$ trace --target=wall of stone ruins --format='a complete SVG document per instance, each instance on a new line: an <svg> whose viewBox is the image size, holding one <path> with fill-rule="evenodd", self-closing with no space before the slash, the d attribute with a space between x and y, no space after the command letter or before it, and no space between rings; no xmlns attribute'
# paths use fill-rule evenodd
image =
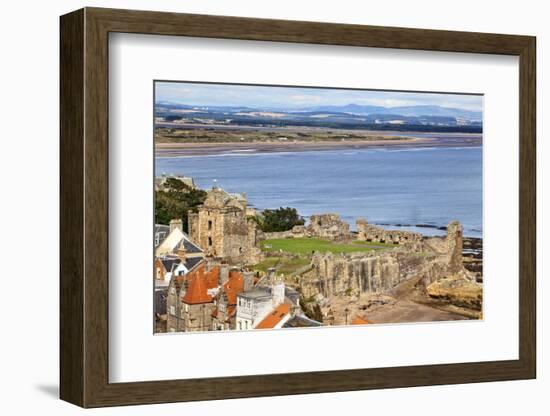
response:
<svg viewBox="0 0 550 416"><path fill-rule="evenodd" d="M407 244L412 245L422 240L422 234L398 230L390 230L377 226L369 224L366 219L359 219L356 221L357 233L357 239L363 241L376 242L394 244Z"/></svg>
<svg viewBox="0 0 550 416"><path fill-rule="evenodd" d="M312 259L312 270L304 275L300 283L303 296L308 297L320 294L326 297L355 294L376 293L387 291L406 279L421 276L425 284L452 275L461 275L472 279L471 274L462 265L462 228L458 222L449 223L447 238L434 238L437 243L437 250L431 249L429 245L423 246L425 251L420 252L403 248L396 248L390 251L365 253L345 254L335 255L331 253L315 254Z"/></svg>
<svg viewBox="0 0 550 416"><path fill-rule="evenodd" d="M350 239L351 235L350 233L349 224L344 221L342 221L339 215L330 213L328 214L310 215L310 223L306 228L308 236L330 239L328 240L338 241Z"/></svg>

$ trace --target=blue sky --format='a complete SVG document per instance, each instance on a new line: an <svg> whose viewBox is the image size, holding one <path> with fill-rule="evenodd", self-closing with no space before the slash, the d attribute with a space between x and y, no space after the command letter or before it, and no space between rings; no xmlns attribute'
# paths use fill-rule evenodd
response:
<svg viewBox="0 0 550 416"><path fill-rule="evenodd" d="M156 102L165 101L187 105L210 106L244 106L288 109L326 105L344 105L353 103L363 105L378 105L388 107L416 105L437 105L475 111L482 111L482 96L476 95L445 94L435 93L419 93L384 91L330 89L262 86L211 84L201 84L185 82L155 82Z"/></svg>

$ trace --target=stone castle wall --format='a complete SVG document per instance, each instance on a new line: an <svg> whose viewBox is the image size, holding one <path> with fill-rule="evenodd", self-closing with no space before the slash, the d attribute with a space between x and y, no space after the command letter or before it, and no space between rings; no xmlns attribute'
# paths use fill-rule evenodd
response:
<svg viewBox="0 0 550 416"><path fill-rule="evenodd" d="M345 254L335 255L331 253L315 254L312 259L312 270L305 275L300 284L302 293L305 297L315 296L319 293L326 297L355 294L360 295L366 293L379 293L389 290L404 280L415 277L421 277L426 284L450 275L460 275L471 278L470 274L462 265L462 228L458 222L449 224L447 238L440 239L439 251L430 249L427 245L423 247L425 251L421 252L399 248L389 251L364 254Z"/></svg>
<svg viewBox="0 0 550 416"><path fill-rule="evenodd" d="M245 201L238 200L219 188L215 188L209 191L204 204L199 207L197 213L188 212L188 227L191 240L204 250L208 256L223 258L233 264L242 263L251 264L257 262L262 253L257 246L258 238L255 220L249 219Z"/></svg>
<svg viewBox="0 0 550 416"><path fill-rule="evenodd" d="M330 239L328 240L338 241L350 239L351 235L350 233L349 224L341 220L340 215L329 213L327 214L310 215L310 224L306 227L306 231L309 236Z"/></svg>
<svg viewBox="0 0 550 416"><path fill-rule="evenodd" d="M413 245L422 240L422 234L398 230L388 230L384 228L370 224L364 219L359 219L356 221L357 231L357 239L363 241L396 244L404 244Z"/></svg>

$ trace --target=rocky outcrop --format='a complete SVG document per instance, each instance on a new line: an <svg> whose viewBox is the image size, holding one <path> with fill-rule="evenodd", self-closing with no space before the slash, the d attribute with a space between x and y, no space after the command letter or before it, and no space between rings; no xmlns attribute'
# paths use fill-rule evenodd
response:
<svg viewBox="0 0 550 416"><path fill-rule="evenodd" d="M457 306L481 310L482 304L482 285L458 275L454 275L440 279L427 286L426 290L429 296L439 299L444 299Z"/></svg>

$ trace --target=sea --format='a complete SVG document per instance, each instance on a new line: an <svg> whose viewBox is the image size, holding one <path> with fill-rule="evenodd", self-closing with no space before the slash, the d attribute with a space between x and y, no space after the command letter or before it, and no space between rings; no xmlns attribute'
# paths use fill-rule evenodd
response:
<svg viewBox="0 0 550 416"><path fill-rule="evenodd" d="M253 150L231 151L199 156L155 157L155 175L176 174L192 177L199 188L207 189L216 185L230 192L246 193L249 204L259 209L285 207L293 207L307 219L311 214L337 213L355 229L355 221L361 217L371 223L390 228L420 232L425 235L444 235L446 224L455 219L463 224L465 237L482 237L482 146L452 147L387 147L379 148L347 149L289 152L258 152Z"/></svg>

